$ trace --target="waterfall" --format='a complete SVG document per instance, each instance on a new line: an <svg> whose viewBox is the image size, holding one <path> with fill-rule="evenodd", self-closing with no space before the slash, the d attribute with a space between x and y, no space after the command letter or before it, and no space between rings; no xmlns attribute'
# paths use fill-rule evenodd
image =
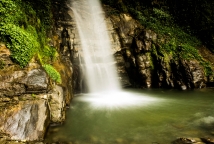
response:
<svg viewBox="0 0 214 144"><path fill-rule="evenodd" d="M80 38L83 58L83 65L87 81L87 83L90 92L98 92L109 91L107 92L118 91L120 88L120 86L116 70L116 63L113 57L113 52L107 28L105 21L104 13L100 4L99 0L73 0L71 3L71 8L74 14L74 19L76 23L78 30Z"/></svg>

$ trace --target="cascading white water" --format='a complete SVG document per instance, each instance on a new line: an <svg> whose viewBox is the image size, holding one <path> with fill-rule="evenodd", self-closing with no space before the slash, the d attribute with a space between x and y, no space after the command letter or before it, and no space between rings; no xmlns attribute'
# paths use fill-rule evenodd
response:
<svg viewBox="0 0 214 144"><path fill-rule="evenodd" d="M111 43L109 37L106 24L105 23L105 18L103 14L104 13L101 7L99 0L73 0L71 3L72 10L74 14L75 21L77 25L78 31L80 36L81 46L83 50L84 65L85 69L85 73L87 78L87 82L90 92L95 92L106 91L110 92L119 90L120 86L116 70L115 62L113 58L113 52L111 47Z"/></svg>
<svg viewBox="0 0 214 144"><path fill-rule="evenodd" d="M98 0L71 0L71 8L73 12L76 24L80 38L81 46L83 53L84 62L82 67L87 78L86 78L90 93L77 98L81 101L89 102L93 108L105 108L110 109L121 108L129 106L138 106L153 103L158 100L156 99L141 95L141 96L135 94L122 92L120 86L116 70L116 63L113 58L113 49L111 48L111 44L105 21L104 13Z"/></svg>

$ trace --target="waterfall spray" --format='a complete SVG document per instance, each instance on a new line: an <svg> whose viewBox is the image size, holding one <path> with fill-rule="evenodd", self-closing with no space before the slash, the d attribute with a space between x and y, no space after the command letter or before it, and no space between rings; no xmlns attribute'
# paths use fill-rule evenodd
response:
<svg viewBox="0 0 214 144"><path fill-rule="evenodd" d="M78 31L80 36L81 46L83 53L85 72L89 89L90 92L117 91L120 89L120 86L116 70L115 62L113 58L113 50L112 50L108 32L103 11L101 5L98 0L73 0L71 3L71 7L74 14L75 21L77 25Z"/></svg>

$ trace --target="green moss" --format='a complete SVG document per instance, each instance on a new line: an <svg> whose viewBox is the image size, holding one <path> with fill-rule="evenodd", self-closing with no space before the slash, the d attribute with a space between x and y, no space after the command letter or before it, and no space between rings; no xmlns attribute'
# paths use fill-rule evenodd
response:
<svg viewBox="0 0 214 144"><path fill-rule="evenodd" d="M151 52L155 55L158 55L157 52L155 45L156 44L152 44L151 47L152 52L151 50Z"/></svg>
<svg viewBox="0 0 214 144"><path fill-rule="evenodd" d="M54 67L48 64L46 64L42 66L44 67L44 68L52 80L56 81L57 83L61 83L61 77L59 73L55 68L54 70Z"/></svg>
<svg viewBox="0 0 214 144"><path fill-rule="evenodd" d="M148 52L146 54L147 58L149 58L150 64L152 71L154 68L154 66L151 54L152 53Z"/></svg>

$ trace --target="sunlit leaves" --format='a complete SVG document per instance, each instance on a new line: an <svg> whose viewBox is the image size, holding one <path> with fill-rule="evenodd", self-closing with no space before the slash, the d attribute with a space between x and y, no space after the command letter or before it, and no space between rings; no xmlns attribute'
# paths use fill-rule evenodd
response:
<svg viewBox="0 0 214 144"><path fill-rule="evenodd" d="M52 80L56 81L57 83L61 83L61 77L58 71L54 69L54 67L48 64L43 65L44 68Z"/></svg>

